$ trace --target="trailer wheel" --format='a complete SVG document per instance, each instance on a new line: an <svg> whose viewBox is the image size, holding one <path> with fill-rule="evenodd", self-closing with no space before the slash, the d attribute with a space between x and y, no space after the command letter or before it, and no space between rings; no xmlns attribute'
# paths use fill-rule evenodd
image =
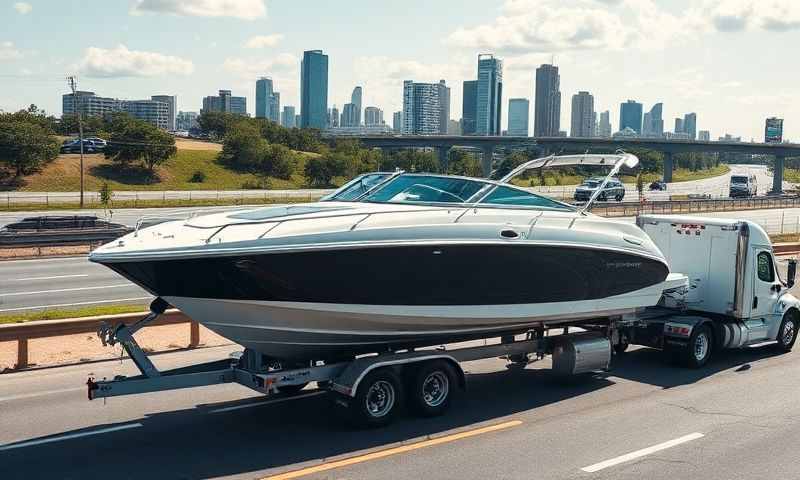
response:
<svg viewBox="0 0 800 480"><path fill-rule="evenodd" d="M402 394L402 388L400 380L394 372L387 368L381 368L370 373L360 382L356 395L349 404L350 411L356 424L366 427L379 427L387 425L394 419L401 404Z"/></svg>
<svg viewBox="0 0 800 480"><path fill-rule="evenodd" d="M699 368L704 366L708 361L711 356L713 348L713 337L710 328L706 325L702 325L695 328L683 353L683 362L685 366L692 368Z"/></svg>
<svg viewBox="0 0 800 480"><path fill-rule="evenodd" d="M421 364L412 374L409 384L408 396L410 408L420 416L429 417L441 415L447 410L457 387L456 378L452 368L448 362L443 360L435 360Z"/></svg>
<svg viewBox="0 0 800 480"><path fill-rule="evenodd" d="M797 338L798 332L798 323L797 316L793 313L789 313L784 316L778 332L777 341L777 348L784 352L790 352Z"/></svg>

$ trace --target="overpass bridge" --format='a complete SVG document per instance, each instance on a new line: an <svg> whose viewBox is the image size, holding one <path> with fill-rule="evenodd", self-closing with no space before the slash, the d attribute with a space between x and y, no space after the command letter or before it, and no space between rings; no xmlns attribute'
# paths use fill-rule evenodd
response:
<svg viewBox="0 0 800 480"><path fill-rule="evenodd" d="M445 165L451 148L474 148L482 151L482 165L485 176L491 172L491 162L495 148L531 147L539 149L543 155L554 153L610 153L618 150L647 149L661 152L664 156L664 182L671 182L674 168L673 155L681 153L733 153L753 155L772 155L775 159L772 192L780 193L782 188L785 157L800 157L800 144L776 143L758 143L682 140L651 138L600 138L554 137L489 136L413 135L367 135L347 137L357 139L367 148L433 148L437 150L440 163Z"/></svg>

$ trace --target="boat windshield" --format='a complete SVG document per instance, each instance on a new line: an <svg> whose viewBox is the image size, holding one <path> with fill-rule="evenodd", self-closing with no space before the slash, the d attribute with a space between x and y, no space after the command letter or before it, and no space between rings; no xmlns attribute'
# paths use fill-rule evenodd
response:
<svg viewBox="0 0 800 480"><path fill-rule="evenodd" d="M481 205L516 206L554 209L572 211L573 207L513 186L506 186L480 180L461 177L411 174L404 174L391 179L360 200L365 202L388 203L436 203L459 204L472 203Z"/></svg>
<svg viewBox="0 0 800 480"><path fill-rule="evenodd" d="M389 173L380 172L378 173L371 173L358 176L335 191L321 199L323 201L354 201L369 191L370 189L386 179L393 174Z"/></svg>

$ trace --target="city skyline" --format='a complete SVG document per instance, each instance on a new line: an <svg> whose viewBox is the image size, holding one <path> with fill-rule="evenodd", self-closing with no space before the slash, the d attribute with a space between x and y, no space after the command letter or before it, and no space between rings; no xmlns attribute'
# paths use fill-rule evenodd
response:
<svg viewBox="0 0 800 480"><path fill-rule="evenodd" d="M616 106L631 97L647 107L661 101L665 120L696 111L699 116L697 130L710 130L715 138L727 132L748 139L763 137L763 118L775 116L786 120L785 138L800 137L800 113L790 106L800 96L791 81L796 66L774 64L762 51L787 56L800 31L793 21L800 7L781 1L779 8L747 8L753 1L729 2L713 1L700 8L687 0L660 2L625 0L606 2L588 0L554 1L461 2L456 12L451 5L431 5L424 13L443 20L436 25L425 24L413 0L402 6L377 5L355 0L351 7L376 21L347 30L335 27L348 14L334 5L284 6L273 2L229 0L224 11L210 9L218 1L208 0L196 9L181 9L182 0L96 4L94 16L110 19L89 29L66 29L65 25L89 25L77 1L52 2L32 1L24 14L2 4L10 21L0 36L0 81L9 93L0 96L0 109L12 111L34 103L52 113L60 114L60 96L67 91L62 77L77 72L79 88L115 98L147 98L162 91L178 96L177 111L199 111L202 97L223 88L245 95L252 116L255 103L255 79L271 75L284 105L299 107L299 69L303 50L321 49L330 56L330 85L328 107L347 98L354 85L364 85L364 105L374 105L385 111L401 110L403 79L434 83L443 78L452 89L451 118L459 118L462 81L474 78L476 54L490 51L504 61L503 98L532 98L535 68L553 59L560 70L562 99L560 125L570 125L570 112L563 101L582 90L593 92L596 111L610 110L614 127L618 122ZM566 33L547 38L543 28L577 5L586 8L563 25ZM574 41L568 34L593 14L607 22L587 30L585 42ZM57 46L34 32L44 28L56 35L70 34L71 41ZM412 25L418 33L402 45L391 41ZM317 17L329 19L323 23L302 21ZM502 129L507 129L507 115L502 115ZM243 9L244 4L264 7Z"/></svg>

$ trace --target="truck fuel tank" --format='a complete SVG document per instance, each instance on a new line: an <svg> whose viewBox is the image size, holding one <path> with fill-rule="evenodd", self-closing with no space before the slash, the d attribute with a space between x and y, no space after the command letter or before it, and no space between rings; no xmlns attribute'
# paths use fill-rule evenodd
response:
<svg viewBox="0 0 800 480"><path fill-rule="evenodd" d="M608 369L611 358L611 345L608 339L595 333L587 332L560 336L554 339L552 358L552 370L559 375L571 375Z"/></svg>

